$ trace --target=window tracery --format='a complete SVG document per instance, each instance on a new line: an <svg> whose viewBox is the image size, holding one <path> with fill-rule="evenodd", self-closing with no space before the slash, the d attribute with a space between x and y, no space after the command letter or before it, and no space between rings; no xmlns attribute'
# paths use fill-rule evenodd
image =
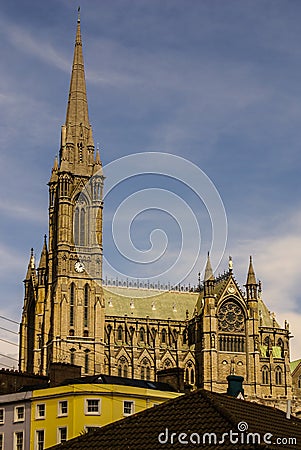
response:
<svg viewBox="0 0 301 450"><path fill-rule="evenodd" d="M245 318L243 310L241 306L234 301L230 300L223 304L220 308L218 314L218 329L219 333L218 340L218 346L220 351L228 352L237 353L245 352ZM211 346L212 344L212 335L211 337Z"/></svg>
<svg viewBox="0 0 301 450"><path fill-rule="evenodd" d="M146 358L144 358L141 363L141 379L144 380L150 380L150 363L148 359Z"/></svg>
<svg viewBox="0 0 301 450"><path fill-rule="evenodd" d="M240 333L245 331L244 314L242 309L236 302L230 301L221 306L219 310L218 317L218 327L219 331L228 332L232 333L233 332L238 332Z"/></svg>
<svg viewBox="0 0 301 450"><path fill-rule="evenodd" d="M118 376L127 378L128 374L128 363L127 359L123 356L121 356L118 361Z"/></svg>

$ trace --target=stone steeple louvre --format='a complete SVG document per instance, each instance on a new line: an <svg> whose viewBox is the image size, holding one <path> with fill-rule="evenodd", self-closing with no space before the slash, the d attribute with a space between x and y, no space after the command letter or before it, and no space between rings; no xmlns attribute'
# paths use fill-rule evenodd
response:
<svg viewBox="0 0 301 450"><path fill-rule="evenodd" d="M255 272L253 266L252 260L252 256L250 256L250 260L248 272L246 285L255 285L257 284L256 279Z"/></svg>
<svg viewBox="0 0 301 450"><path fill-rule="evenodd" d="M86 88L84 64L82 46L80 15L78 16L73 63L72 70L66 118L66 137L68 141L71 140L75 144L81 141L85 145L94 145L92 142L92 132L88 114L88 106Z"/></svg>

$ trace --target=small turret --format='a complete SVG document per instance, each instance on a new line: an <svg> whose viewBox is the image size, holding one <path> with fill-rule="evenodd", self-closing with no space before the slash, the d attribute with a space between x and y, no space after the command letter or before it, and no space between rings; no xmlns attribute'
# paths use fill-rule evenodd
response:
<svg viewBox="0 0 301 450"><path fill-rule="evenodd" d="M252 256L250 256L250 259L248 272L247 279L245 287L246 287L247 298L248 302L253 300L257 301L258 297L258 285L256 281L255 271L254 270L252 260Z"/></svg>
<svg viewBox="0 0 301 450"><path fill-rule="evenodd" d="M99 166L101 165L100 154L99 150L97 147L95 161L95 165L99 165Z"/></svg>
<svg viewBox="0 0 301 450"><path fill-rule="evenodd" d="M46 235L44 235L44 242L41 254L38 270L38 284L41 285L45 285L46 281L46 275L48 264L48 255L47 244Z"/></svg>
<svg viewBox="0 0 301 450"><path fill-rule="evenodd" d="M205 269L204 282L204 295L207 296L213 296L214 290L214 283L215 279L212 268L210 259L209 252L208 252L206 265Z"/></svg>
<svg viewBox="0 0 301 450"><path fill-rule="evenodd" d="M31 248L30 258L29 261L26 276L24 281L25 289L25 298L27 297L28 293L29 286L31 283L34 287L35 283L35 278L36 274L35 269L35 265L34 250L35 249Z"/></svg>
<svg viewBox="0 0 301 450"><path fill-rule="evenodd" d="M27 281L31 280L32 275L35 269L35 265L34 250L32 247L31 250L29 262L26 276L25 281Z"/></svg>
<svg viewBox="0 0 301 450"><path fill-rule="evenodd" d="M50 180L49 184L50 183L56 183L58 179L58 159L56 155L54 162L53 169L52 167L52 172Z"/></svg>

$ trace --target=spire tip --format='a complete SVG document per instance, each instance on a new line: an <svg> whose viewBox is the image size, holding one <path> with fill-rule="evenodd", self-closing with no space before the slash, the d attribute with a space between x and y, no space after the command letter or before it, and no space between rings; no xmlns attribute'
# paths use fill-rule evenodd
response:
<svg viewBox="0 0 301 450"><path fill-rule="evenodd" d="M80 6L78 6L78 17L77 22L80 23Z"/></svg>
<svg viewBox="0 0 301 450"><path fill-rule="evenodd" d="M229 256L228 267L230 272L234 271L233 270L233 263L232 256Z"/></svg>

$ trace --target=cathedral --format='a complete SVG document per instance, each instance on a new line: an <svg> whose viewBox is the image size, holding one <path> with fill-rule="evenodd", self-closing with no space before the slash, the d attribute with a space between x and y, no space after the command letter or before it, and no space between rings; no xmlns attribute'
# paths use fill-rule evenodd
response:
<svg viewBox="0 0 301 450"><path fill-rule="evenodd" d="M84 375L101 373L139 379L156 380L158 371L180 367L184 372L186 386L199 387L218 392L225 392L227 388L227 375L232 374L243 376L245 397L274 400L290 398L292 385L289 363L290 359L289 341L290 333L288 323L282 328L263 302L260 282L256 279L252 258L246 266L246 283L242 288L236 281L231 257L225 274L217 276L213 273L209 253L203 281L194 289L182 288L173 289L166 286L103 280L102 268L103 173L99 151L95 149L91 124L89 120L80 24L78 18L68 103L65 123L62 127L59 159L55 159L49 183L49 225L48 240L45 236L40 258L36 263L32 249L24 283L25 287L24 303L20 328L19 367L20 371L47 375L51 362L62 362L80 365Z"/></svg>

